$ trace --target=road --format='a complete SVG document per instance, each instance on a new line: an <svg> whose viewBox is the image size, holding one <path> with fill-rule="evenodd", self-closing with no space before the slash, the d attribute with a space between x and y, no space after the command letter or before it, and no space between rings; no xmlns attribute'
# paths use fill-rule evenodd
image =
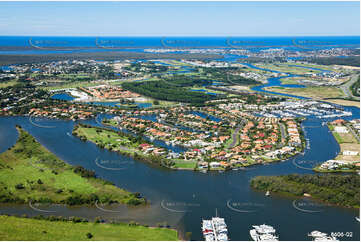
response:
<svg viewBox="0 0 361 242"><path fill-rule="evenodd" d="M360 140L359 139L358 135L350 124L346 124L347 128L351 131L353 135L356 140Z"/></svg>
<svg viewBox="0 0 361 242"><path fill-rule="evenodd" d="M238 127L237 125L237 127L232 135L232 140L233 140L231 144L227 147L229 148L233 148L237 143L237 139L238 141L237 137L239 134L240 129L244 127L246 123L246 120L242 119L239 125Z"/></svg>
<svg viewBox="0 0 361 242"><path fill-rule="evenodd" d="M229 148L233 148L237 143L237 139L238 133L241 128L239 125L235 130L233 134L232 135L232 139L233 139L232 143L227 147Z"/></svg>
<svg viewBox="0 0 361 242"><path fill-rule="evenodd" d="M286 128L284 124L282 123L280 123L280 127L281 135L282 139L286 139L287 134L286 133Z"/></svg>
<svg viewBox="0 0 361 242"><path fill-rule="evenodd" d="M360 97L353 96L352 91L351 93L350 88L357 80L358 82L358 75L353 75L351 78L351 80L340 86L341 89L344 93L346 97L351 98L355 98L359 100L360 100Z"/></svg>

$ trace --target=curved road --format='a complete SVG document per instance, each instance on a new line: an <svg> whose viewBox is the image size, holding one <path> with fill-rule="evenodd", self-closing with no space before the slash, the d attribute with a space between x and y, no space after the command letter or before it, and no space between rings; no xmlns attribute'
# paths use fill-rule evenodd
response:
<svg viewBox="0 0 361 242"><path fill-rule="evenodd" d="M351 81L348 81L344 84L340 86L341 89L344 93L347 98L355 98L359 100L360 98L361 97L354 96L350 90L350 88L357 80L358 82L358 75L353 75L350 80Z"/></svg>
<svg viewBox="0 0 361 242"><path fill-rule="evenodd" d="M241 128L239 125L235 130L233 134L232 135L232 139L233 139L232 143L227 147L229 148L233 148L237 143L237 137L238 133Z"/></svg>

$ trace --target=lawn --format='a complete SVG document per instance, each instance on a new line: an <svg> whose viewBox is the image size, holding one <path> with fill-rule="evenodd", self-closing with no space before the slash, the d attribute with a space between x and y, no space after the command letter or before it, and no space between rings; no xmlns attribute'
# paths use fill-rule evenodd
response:
<svg viewBox="0 0 361 242"><path fill-rule="evenodd" d="M299 84L299 80L302 80L306 78L302 77L289 77L287 78L283 78L281 79L281 83L285 85L288 84Z"/></svg>
<svg viewBox="0 0 361 242"><path fill-rule="evenodd" d="M289 66L286 64L275 63L273 64L257 64L256 66L261 68L270 69L276 71L294 74L298 75L302 75L308 73L317 73L322 72L317 70L312 70L301 67Z"/></svg>
<svg viewBox="0 0 361 242"><path fill-rule="evenodd" d="M179 105L179 103L178 102L168 101L160 100L143 96L140 98L136 98L134 101L137 103L148 103L152 104L152 108L168 107L170 106ZM158 101L159 104L155 105L154 102L154 101Z"/></svg>
<svg viewBox="0 0 361 242"><path fill-rule="evenodd" d="M53 90L69 88L88 87L96 86L101 84L120 85L125 82L130 82L134 80L132 79L128 79L130 80L121 80L117 81L113 80L105 81L102 80L98 81L67 81L59 80L61 83L52 82L54 83L54 86L40 87L47 90ZM139 78L137 79L142 79L140 78Z"/></svg>
<svg viewBox="0 0 361 242"><path fill-rule="evenodd" d="M141 142L135 142L131 141L128 137L111 130L102 129L94 127L86 127L78 125L74 129L73 133L80 137L86 137L86 139L98 145L103 146L108 149L115 151L138 152L137 148ZM109 124L114 124L113 122Z"/></svg>
<svg viewBox="0 0 361 242"><path fill-rule="evenodd" d="M0 202L15 202L26 203L30 201L49 202L63 204L89 204L99 200L103 202L115 201L127 204L143 203L145 200L136 198L135 195L117 187L101 179L95 178L94 173L80 168L76 169L72 166L67 164L48 151L29 134L20 128L18 128L19 134L19 138L15 146L0 155Z"/></svg>
<svg viewBox="0 0 361 242"><path fill-rule="evenodd" d="M308 97L316 99L335 98L342 97L343 93L341 89L337 87L316 87L296 88L289 88L271 87L267 87L269 88L265 88L265 90L282 93L300 96Z"/></svg>
<svg viewBox="0 0 361 242"><path fill-rule="evenodd" d="M152 103L152 108L158 108L167 107L176 106L180 104L177 102L170 101L158 100L159 104L160 105L155 105L152 101L153 105ZM158 99L153 99L153 101L156 100Z"/></svg>
<svg viewBox="0 0 361 242"><path fill-rule="evenodd" d="M0 82L0 88L4 88L10 86L12 86L18 83L17 82L16 80L11 80L9 81L4 81Z"/></svg>
<svg viewBox="0 0 361 242"><path fill-rule="evenodd" d="M199 90L203 90L198 92L208 93L206 92L220 94L225 94L225 92L217 90L210 89L200 86L194 86L191 88L189 89L193 91Z"/></svg>
<svg viewBox="0 0 361 242"><path fill-rule="evenodd" d="M102 241L173 241L178 240L177 231L164 228L152 228L141 226L130 226L126 224L115 224L93 223L89 222L85 223L76 223L64 221L52 221L24 218L20 218L9 216L0 216L0 240L26 240L57 241L81 241L85 240ZM89 239L87 235L89 232L93 237Z"/></svg>
<svg viewBox="0 0 361 242"><path fill-rule="evenodd" d="M102 122L104 125L108 125L116 127L118 126L117 120L116 122L114 119L103 119Z"/></svg>
<svg viewBox="0 0 361 242"><path fill-rule="evenodd" d="M332 103L339 104L337 105L350 106L354 106L360 108L360 103L359 101L355 101L340 99L328 99L325 101Z"/></svg>
<svg viewBox="0 0 361 242"><path fill-rule="evenodd" d="M341 133L333 132L334 135L339 144L348 143L357 143L357 142L351 132L347 133Z"/></svg>
<svg viewBox="0 0 361 242"><path fill-rule="evenodd" d="M99 128L87 125L78 125L74 127L73 134L83 140L88 140L103 148L107 149L111 151L117 151L124 155L127 155L132 157L136 160L146 161L157 165L161 165L165 167L170 167L171 165L168 159L165 159L163 156L152 153L148 153L139 149L140 144L149 143L140 136L134 136L130 134L126 134L122 132L118 132L113 130L109 130L104 128ZM195 162L194 165L184 163L179 165L183 168L195 168ZM103 121L104 124L116 126L116 124L114 121L106 122Z"/></svg>
<svg viewBox="0 0 361 242"><path fill-rule="evenodd" d="M253 72L263 74L269 73L269 72L262 70L254 68L247 66L243 67L240 69L242 72ZM255 66L257 66L256 64Z"/></svg>
<svg viewBox="0 0 361 242"><path fill-rule="evenodd" d="M227 149L232 148L234 148L229 146L233 143L233 140L234 142L233 135L235 131L236 130L232 129L231 132L230 138L226 141L225 146ZM236 136L236 140L235 147L238 143L239 145L239 134L237 134Z"/></svg>
<svg viewBox="0 0 361 242"><path fill-rule="evenodd" d="M305 63L301 63L297 62L293 64L290 65L295 65L308 67L315 68L319 69L332 71L339 72L342 70L340 69L334 68L334 66L321 65L317 64Z"/></svg>
<svg viewBox="0 0 361 242"><path fill-rule="evenodd" d="M67 82L52 86L42 87L41 88L46 90L50 90L65 89L70 88L85 87L89 87L98 85L103 83L103 82L85 81L73 81L71 82Z"/></svg>
<svg viewBox="0 0 361 242"><path fill-rule="evenodd" d="M175 163L174 168L187 169L194 169L196 166L197 162L195 161L187 161L179 159L173 159L172 161L176 162Z"/></svg>
<svg viewBox="0 0 361 242"><path fill-rule="evenodd" d="M355 156L345 155L342 154L343 151L356 151L360 152L360 148L358 140L356 139L355 138L351 132L343 134L344 133L338 133L334 131L332 132L336 140L340 146L340 151L339 155L334 159L339 160L357 161L361 160L359 155ZM334 130L334 127L331 125L329 125L330 130Z"/></svg>

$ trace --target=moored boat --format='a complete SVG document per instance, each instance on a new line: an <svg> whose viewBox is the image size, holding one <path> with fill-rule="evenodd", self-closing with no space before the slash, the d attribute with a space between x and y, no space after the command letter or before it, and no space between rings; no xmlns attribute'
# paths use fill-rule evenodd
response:
<svg viewBox="0 0 361 242"><path fill-rule="evenodd" d="M263 224L264 225L260 225L256 226L257 225L251 226L254 228L250 230L250 234L251 238L255 241L278 241L278 236L275 235L276 230L271 226Z"/></svg>
<svg viewBox="0 0 361 242"><path fill-rule="evenodd" d="M228 230L224 218L221 218L216 215L216 217L212 217L212 219L210 220L202 220L202 230L203 236L206 241L228 241Z"/></svg>
<svg viewBox="0 0 361 242"><path fill-rule="evenodd" d="M325 233L315 230L308 234L309 237L313 237L313 240L316 241L339 241L333 236L329 236L327 235L329 234Z"/></svg>

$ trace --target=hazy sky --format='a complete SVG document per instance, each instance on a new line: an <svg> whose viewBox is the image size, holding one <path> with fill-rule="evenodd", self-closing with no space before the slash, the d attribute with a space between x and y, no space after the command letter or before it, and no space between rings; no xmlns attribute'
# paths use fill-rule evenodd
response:
<svg viewBox="0 0 361 242"><path fill-rule="evenodd" d="M285 36L308 35L360 35L360 2L0 2L0 35L50 35L65 36L69 35L86 36L184 36L190 35L197 36Z"/></svg>

